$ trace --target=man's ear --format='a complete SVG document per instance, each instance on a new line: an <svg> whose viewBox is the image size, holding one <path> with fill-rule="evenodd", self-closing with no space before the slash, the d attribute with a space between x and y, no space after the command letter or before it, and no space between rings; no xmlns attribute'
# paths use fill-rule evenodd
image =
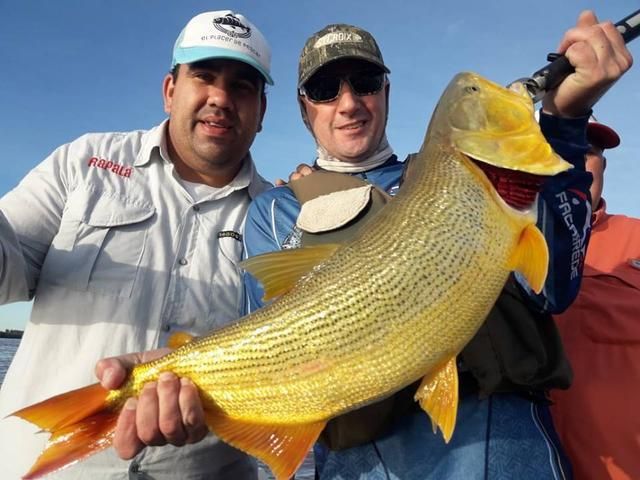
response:
<svg viewBox="0 0 640 480"><path fill-rule="evenodd" d="M261 105L260 118L258 126L257 132L261 132L262 130L262 124L264 116L266 112L267 104L267 98L265 93L263 92L261 96Z"/></svg>
<svg viewBox="0 0 640 480"><path fill-rule="evenodd" d="M163 92L164 108L165 113L170 114L171 110L172 100L173 95L175 86L173 75L168 74L164 77L162 88Z"/></svg>
<svg viewBox="0 0 640 480"><path fill-rule="evenodd" d="M298 94L297 99L298 97L298 102L303 122L314 138L315 138L315 135L308 119L308 114L306 108L305 100L304 100L302 95Z"/></svg>

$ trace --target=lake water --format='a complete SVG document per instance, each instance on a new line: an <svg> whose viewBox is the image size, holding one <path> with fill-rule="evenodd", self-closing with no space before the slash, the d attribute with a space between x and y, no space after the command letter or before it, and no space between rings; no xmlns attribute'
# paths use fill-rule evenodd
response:
<svg viewBox="0 0 640 480"><path fill-rule="evenodd" d="M12 359L18 347L20 340L18 339L12 339L0 338L0 385L2 384L7 370ZM312 480L314 477L314 471L312 455L309 455L296 475L296 480ZM273 479L267 468L261 466L260 473L261 480Z"/></svg>
<svg viewBox="0 0 640 480"><path fill-rule="evenodd" d="M0 386L4 379L6 372L11 361L19 345L20 339L14 339L0 338Z"/></svg>

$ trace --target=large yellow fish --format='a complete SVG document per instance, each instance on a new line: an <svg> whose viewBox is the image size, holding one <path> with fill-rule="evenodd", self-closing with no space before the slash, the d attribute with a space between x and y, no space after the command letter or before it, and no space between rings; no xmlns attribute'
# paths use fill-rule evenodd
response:
<svg viewBox="0 0 640 480"><path fill-rule="evenodd" d="M236 323L189 342L161 359L135 367L121 390L105 391L98 384L64 394L14 413L52 433L48 446L25 478L33 478L52 472L110 445L118 413L128 397L138 395L146 382L155 381L164 370L189 378L199 387L209 428L223 440L265 461L279 480L292 476L330 418L388 396L422 377L416 398L448 441L454 430L458 391L455 357L482 324L511 271L521 271L535 290L540 291L546 277L548 254L544 238L535 225L535 213L517 211L502 199L476 162L537 175L552 175L570 168L548 145L535 122L532 103L524 88L505 89L473 73L456 75L444 93L434 113L422 149L412 162L409 176L396 198L389 203L345 245L325 245L275 253L248 260L246 267L264 283L266 295L278 300Z"/></svg>

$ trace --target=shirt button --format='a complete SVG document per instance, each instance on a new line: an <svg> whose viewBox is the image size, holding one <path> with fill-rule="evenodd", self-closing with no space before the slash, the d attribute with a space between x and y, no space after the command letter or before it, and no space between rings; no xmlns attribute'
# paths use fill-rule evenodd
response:
<svg viewBox="0 0 640 480"><path fill-rule="evenodd" d="M179 260L179 264L183 266L187 265L188 264L188 260L185 258L183 258Z"/></svg>
<svg viewBox="0 0 640 480"><path fill-rule="evenodd" d="M199 212L200 210L200 206L198 205L194 205L193 208L194 211Z"/></svg>

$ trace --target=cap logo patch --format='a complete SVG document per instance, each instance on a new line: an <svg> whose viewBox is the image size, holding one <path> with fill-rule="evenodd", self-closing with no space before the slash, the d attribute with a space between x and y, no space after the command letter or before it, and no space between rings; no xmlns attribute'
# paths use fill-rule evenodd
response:
<svg viewBox="0 0 640 480"><path fill-rule="evenodd" d="M249 38L251 35L251 28L245 25L235 16L231 14L228 14L222 17L216 17L213 21L214 27L221 32L235 38Z"/></svg>
<svg viewBox="0 0 640 480"><path fill-rule="evenodd" d="M364 42L362 38L359 34L352 32L330 32L318 39L315 43L313 48L318 48L322 47L326 45L337 43L359 43Z"/></svg>

